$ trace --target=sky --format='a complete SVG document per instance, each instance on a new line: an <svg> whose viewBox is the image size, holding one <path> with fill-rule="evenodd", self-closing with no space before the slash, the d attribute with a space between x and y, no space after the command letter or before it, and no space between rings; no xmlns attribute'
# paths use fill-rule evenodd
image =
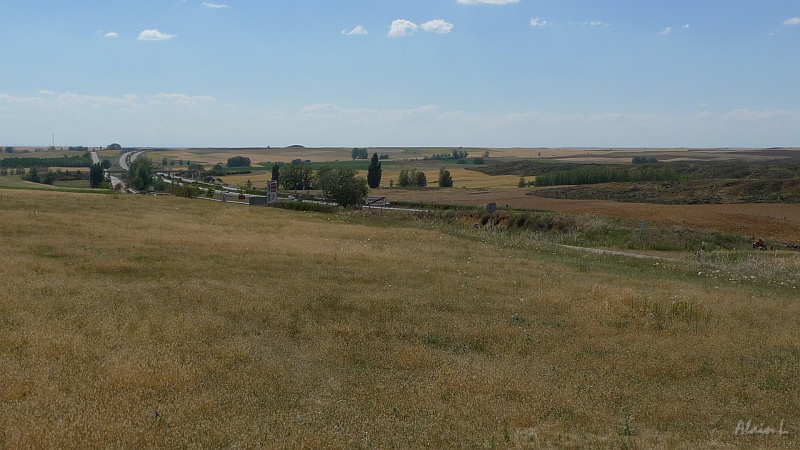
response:
<svg viewBox="0 0 800 450"><path fill-rule="evenodd" d="M0 37L0 145L33 146L104 146L116 141L124 146L185 147L279 147L291 145L350 147L430 146L447 147L748 147L800 146L800 2L793 0L315 0L0 0L3 31Z"/></svg>

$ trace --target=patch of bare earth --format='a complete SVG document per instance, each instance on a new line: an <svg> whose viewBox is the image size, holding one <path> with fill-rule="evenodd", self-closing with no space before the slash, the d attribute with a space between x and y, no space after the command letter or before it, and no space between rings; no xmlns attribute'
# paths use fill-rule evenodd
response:
<svg viewBox="0 0 800 450"><path fill-rule="evenodd" d="M800 204L775 204L769 203L694 205L668 205L589 200L575 200L553 199L527 195L527 189L506 189L500 190L478 189L454 189L408 190L391 189L381 191L381 195L386 195L390 201L410 201L479 206L495 201L499 207L553 211L575 214L595 214L626 219L638 220L665 225L683 226L694 229L723 231L791 243L800 240Z"/></svg>

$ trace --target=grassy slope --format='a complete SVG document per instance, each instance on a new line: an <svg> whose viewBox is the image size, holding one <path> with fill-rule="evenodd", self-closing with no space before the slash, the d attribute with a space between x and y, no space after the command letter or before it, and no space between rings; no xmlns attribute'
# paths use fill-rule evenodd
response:
<svg viewBox="0 0 800 450"><path fill-rule="evenodd" d="M0 239L5 243L0 273L0 447L301 447L451 447L527 445L566 448L657 446L690 448L733 445L796 446L800 415L800 308L795 290L772 286L732 284L723 279L697 277L696 266L574 254L525 237L399 221L326 216L168 198L100 196L24 191L0 191ZM732 434L739 419L775 424L784 419L791 436L738 437Z"/></svg>

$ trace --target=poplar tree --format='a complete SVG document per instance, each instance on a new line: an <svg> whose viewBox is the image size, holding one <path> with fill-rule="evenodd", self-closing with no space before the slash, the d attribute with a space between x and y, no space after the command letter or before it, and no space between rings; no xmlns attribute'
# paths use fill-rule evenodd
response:
<svg viewBox="0 0 800 450"><path fill-rule="evenodd" d="M378 154L374 153L371 160L371 163L368 169L367 180L369 187L373 189L378 188L380 184L382 173L381 165Z"/></svg>

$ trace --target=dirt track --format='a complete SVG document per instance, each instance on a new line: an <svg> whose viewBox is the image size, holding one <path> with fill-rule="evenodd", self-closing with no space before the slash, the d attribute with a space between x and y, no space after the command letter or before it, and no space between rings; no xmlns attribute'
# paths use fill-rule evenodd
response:
<svg viewBox="0 0 800 450"><path fill-rule="evenodd" d="M390 201L410 201L433 202L479 206L491 202L496 202L501 208L506 207L555 211L582 214L597 214L669 225L678 225L696 229L716 230L790 243L800 243L800 204L770 204L766 203L710 205L665 205L586 200L568 200L552 199L526 195L527 189L470 190L457 188L425 191L413 191L386 189L381 191L381 195L386 195Z"/></svg>

